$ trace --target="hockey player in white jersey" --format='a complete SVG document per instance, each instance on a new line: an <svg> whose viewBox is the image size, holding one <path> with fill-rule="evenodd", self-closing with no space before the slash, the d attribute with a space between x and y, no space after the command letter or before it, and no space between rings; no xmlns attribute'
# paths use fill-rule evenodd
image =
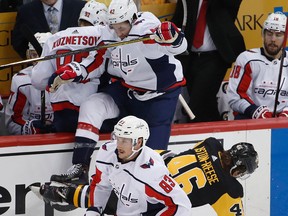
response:
<svg viewBox="0 0 288 216"><path fill-rule="evenodd" d="M80 76L68 74L65 72L71 68L77 69L77 62L80 62L89 55L89 52L84 52L46 61L40 62L33 68L32 79L32 84L39 89L45 89L49 82L55 82L53 83L64 82L58 76L60 73L62 78L67 78L65 85L55 85L53 91L50 87L51 97L51 101L54 112L54 124L57 132L75 132L77 125L80 104L87 99L87 97L96 92L100 83L99 78L104 69L104 58L105 50L100 50L98 51L93 51L91 55L93 58L86 60L85 75L84 73ZM68 52L72 50L81 49L98 45L101 34L100 28L101 30L107 22L107 7L102 3L91 0L84 5L79 17L79 27L69 28L63 31L58 32L48 39L43 48L42 56L64 53Z"/></svg>
<svg viewBox="0 0 288 216"><path fill-rule="evenodd" d="M228 90L229 104L235 113L235 119L259 119L272 118L272 113L274 109L274 105L281 59L283 50L286 54L283 63L282 78L280 82L280 91L277 104L276 117L288 117L288 60L287 56L288 52L281 48L285 37L286 21L287 17L282 12L270 13L264 23L262 32L263 42L263 47L248 50L240 54L237 59L230 76Z"/></svg>
<svg viewBox="0 0 288 216"><path fill-rule="evenodd" d="M97 143L99 139L99 131L102 126L104 120L123 117L129 115L134 115L145 120L149 124L151 134L146 146L156 149L167 149L171 126L176 106L181 89L181 86L185 84L185 80L183 76L181 63L173 56L185 51L187 46L187 42L182 32L171 22L161 22L151 12L137 12L137 8L133 0L112 0L109 6L108 20L110 25L105 28L102 34L102 40L108 42L127 41L147 35L152 34L156 39L114 47L107 50L107 54L110 58L108 66L108 73L115 77L116 81L112 83L98 93L90 96L88 100L81 104L76 135L78 142L74 150L72 163L75 165L68 172L62 175L52 175L51 181L68 181L75 178L81 174L89 164L87 164L93 151L93 147L88 150L88 143ZM86 152L82 149L86 146Z"/></svg>
<svg viewBox="0 0 288 216"><path fill-rule="evenodd" d="M86 216L96 216L101 214L105 207L111 192L113 190L118 198L117 209L116 215L136 216L145 215L177 215L181 216L188 215L191 209L191 205L187 196L177 183L169 176L169 172L161 156L153 150L145 145L149 136L149 127L145 121L134 116L127 116L120 120L115 126L113 134L116 138L110 142L106 143L101 146L97 157L95 170L96 172L90 185L90 199L91 205L86 212Z"/></svg>
<svg viewBox="0 0 288 216"><path fill-rule="evenodd" d="M33 66L30 66L20 71L12 77L11 87L10 91L11 91L7 104L5 108L5 125L9 134L13 135L28 134L32 134L53 132L52 124L53 118L53 112L50 101L50 97L47 91L45 91L45 125L41 122L41 111L44 107L41 107L41 95L40 90L36 89L31 83L31 75ZM36 33L35 37L41 46L45 43L48 38L51 37L51 32L45 33ZM39 56L30 42L26 54L28 59L35 58Z"/></svg>

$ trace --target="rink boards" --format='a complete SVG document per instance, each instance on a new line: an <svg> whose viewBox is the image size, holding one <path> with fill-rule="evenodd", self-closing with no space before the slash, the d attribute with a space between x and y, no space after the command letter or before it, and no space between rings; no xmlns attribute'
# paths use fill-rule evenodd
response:
<svg viewBox="0 0 288 216"><path fill-rule="evenodd" d="M244 189L244 207L246 216L270 216L287 215L286 207L288 188L287 184L288 144L288 132L286 119L279 119L275 120L244 121L230 122L202 123L187 125L177 125L173 127L172 135L170 139L169 148L179 152L192 147L196 143L201 140L211 136L215 137L224 143L224 149L230 148L234 144L238 142L249 142L253 144L258 152L260 162L259 167L256 172L244 181L241 181ZM51 174L64 172L67 168L71 166L71 162L73 147L73 136L69 134L49 134L45 135L0 137L0 170L1 174L0 187L0 215L11 216L19 215L30 216L65 216L84 215L85 209L79 209L68 211L62 206L56 206L57 210L47 205L28 189L28 186L32 184L42 184L49 181ZM200 215L211 216L216 215L208 205L204 207L193 209L193 215ZM110 138L108 135L101 135L101 143ZM91 161L95 161L97 154L96 150Z"/></svg>

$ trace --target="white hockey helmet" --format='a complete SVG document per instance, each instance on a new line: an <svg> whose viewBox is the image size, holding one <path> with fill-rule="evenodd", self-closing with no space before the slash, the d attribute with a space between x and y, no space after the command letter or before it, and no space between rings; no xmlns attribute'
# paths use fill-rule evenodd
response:
<svg viewBox="0 0 288 216"><path fill-rule="evenodd" d="M37 40L41 46L42 48L44 44L50 36L51 36L53 35L49 32L43 33L41 33L38 32L34 34L34 36ZM35 50L35 49L31 43L29 41L28 48L30 50Z"/></svg>
<svg viewBox="0 0 288 216"><path fill-rule="evenodd" d="M107 14L107 8L105 4L97 2L94 0L90 0L85 4L80 13L80 15L78 21L79 22L80 20L84 20L90 23L95 26L96 25L105 25L108 23Z"/></svg>
<svg viewBox="0 0 288 216"><path fill-rule="evenodd" d="M132 145L134 146L137 144L138 138L143 138L143 146L145 145L150 135L148 124L142 119L138 118L134 116L127 116L118 121L118 123L114 126L114 130L113 132L115 136L123 138L131 138L132 140Z"/></svg>
<svg viewBox="0 0 288 216"><path fill-rule="evenodd" d="M286 19L287 19L286 15L281 12L274 12L276 13L271 13L267 18L264 23L263 28L263 32L266 28L266 30L273 30L279 32L285 32L286 26Z"/></svg>
<svg viewBox="0 0 288 216"><path fill-rule="evenodd" d="M135 17L136 17L137 11L137 7L134 1L132 0L112 0L109 6L108 11L108 18L109 24L115 24L127 21L131 24Z"/></svg>

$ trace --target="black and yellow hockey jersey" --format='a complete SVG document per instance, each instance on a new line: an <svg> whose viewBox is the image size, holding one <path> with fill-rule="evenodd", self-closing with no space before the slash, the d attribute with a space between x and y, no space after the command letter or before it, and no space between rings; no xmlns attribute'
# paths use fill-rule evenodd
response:
<svg viewBox="0 0 288 216"><path fill-rule="evenodd" d="M176 155L165 158L165 162L172 176L187 194L191 202L193 207L201 206L209 203L212 206L219 216L244 216L241 198L243 195L243 189L241 184L233 177L222 168L220 158L220 152L224 150L222 144L214 138L209 138L197 144L193 148ZM160 151L161 155L167 154L167 151Z"/></svg>

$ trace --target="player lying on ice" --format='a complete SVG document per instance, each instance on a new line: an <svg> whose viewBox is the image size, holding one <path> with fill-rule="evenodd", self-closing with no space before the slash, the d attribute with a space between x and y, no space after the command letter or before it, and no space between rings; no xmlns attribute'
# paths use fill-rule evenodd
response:
<svg viewBox="0 0 288 216"><path fill-rule="evenodd" d="M174 180L179 184L187 195L193 207L201 206L206 204L210 204L218 215L225 216L234 215L243 216L244 212L241 199L243 196L243 188L237 178L244 178L253 173L258 166L258 155L252 144L243 142L235 144L229 150L224 150L223 145L216 139L211 137L198 143L192 148L179 154L175 154L168 150L162 150L156 151L161 155L164 160L165 164ZM76 207L88 208L93 200L90 199L94 196L88 193L95 190L95 177L91 185L79 185L71 184L59 187L45 184L33 190L39 190L45 201L51 204L65 202ZM132 144L130 149L122 150L116 150L114 154L118 154L118 161L114 161L112 164L115 170L118 164L124 165L121 155L136 152ZM142 140L145 135L135 131L124 137L131 139L130 140L131 145L133 140ZM103 151L107 148L107 144L103 144L100 148L98 155L101 155ZM117 203L116 200L110 199L107 204L111 208L111 202ZM117 178L122 182L117 182L120 186L125 183L122 178ZM96 168L99 161L103 158L97 155ZM110 214L115 214L116 209L111 213L111 209L106 209ZM134 170L143 170L139 163L139 167ZM117 130L117 124L114 129Z"/></svg>

